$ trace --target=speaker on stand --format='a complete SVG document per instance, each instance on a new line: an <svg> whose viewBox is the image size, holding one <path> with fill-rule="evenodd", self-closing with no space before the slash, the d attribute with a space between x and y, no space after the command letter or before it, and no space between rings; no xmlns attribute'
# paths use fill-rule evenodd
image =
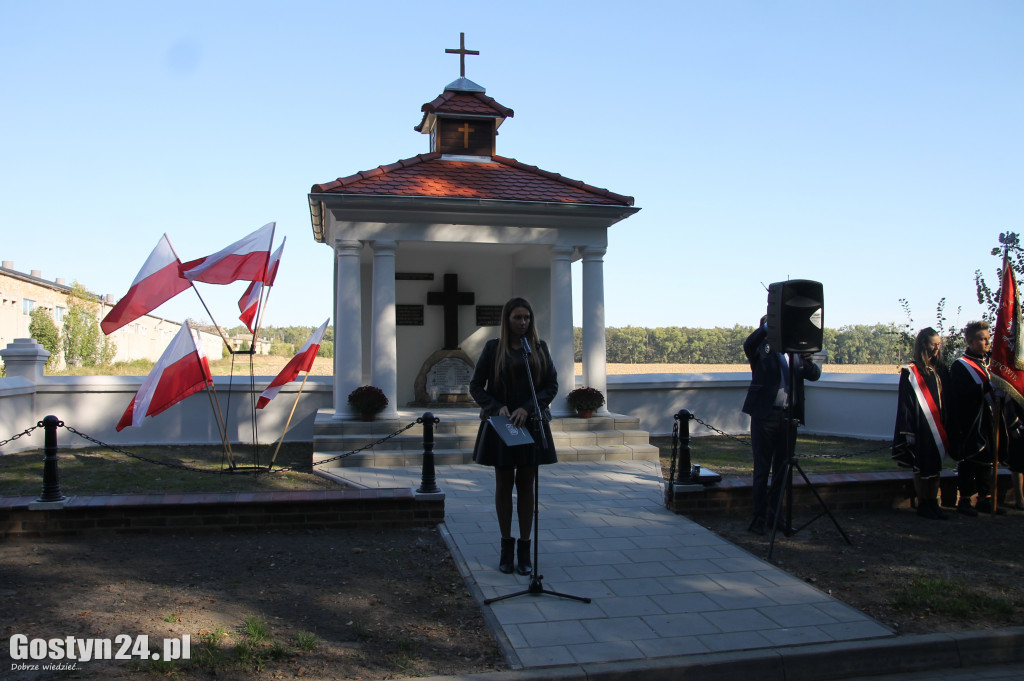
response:
<svg viewBox="0 0 1024 681"><path fill-rule="evenodd" d="M767 343L771 352L779 352L789 355L788 368L789 394L793 395L794 377L794 354L819 353L823 348L823 288L821 283L808 280L789 280L771 284L769 288L767 316ZM774 513L775 524L771 529L768 558L772 556L775 539L782 513L783 501L786 505L785 534L789 537L824 515L829 517L848 545L852 543L800 466L795 456L796 428L803 419L792 413L792 406L786 406L785 413L787 436L786 449L787 461L784 473L785 494L780 497ZM820 514L797 529L792 529L793 483L793 469L799 472L807 486L815 496L822 510Z"/></svg>

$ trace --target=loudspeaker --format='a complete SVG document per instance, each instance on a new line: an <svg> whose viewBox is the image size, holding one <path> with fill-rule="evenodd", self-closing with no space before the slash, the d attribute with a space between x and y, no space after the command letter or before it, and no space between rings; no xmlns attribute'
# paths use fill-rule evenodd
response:
<svg viewBox="0 0 1024 681"><path fill-rule="evenodd" d="M771 352L791 353L819 352L822 348L823 340L823 288L821 283L808 280L790 280L769 285L767 313L767 340Z"/></svg>

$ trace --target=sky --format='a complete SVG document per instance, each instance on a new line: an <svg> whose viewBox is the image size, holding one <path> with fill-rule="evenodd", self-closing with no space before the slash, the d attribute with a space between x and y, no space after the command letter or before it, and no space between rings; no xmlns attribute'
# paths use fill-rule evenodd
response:
<svg viewBox="0 0 1024 681"><path fill-rule="evenodd" d="M899 299L908 299L916 328L931 324L942 297L950 324L979 317L973 273L980 268L992 284L999 261L989 254L1003 231L1024 231L1024 40L1024 3L1013 1L873 0L557 1L510 3L334 2L28 2L0 0L0 257L19 271L80 282L95 293L122 296L164 232L183 261L211 254L272 220L288 242L263 324L317 326L331 314L332 258L331 247L313 240L307 196L311 186L429 151L428 137L415 132L423 106L459 76L459 56L444 53L467 34L466 75L516 114L499 129L498 154L634 198L640 212L610 228L604 275L607 326L725 326L754 324L764 312L769 283L804 278L823 284L826 327L908 321ZM201 288L211 314L223 326L234 326L243 285ZM210 318L190 293L161 306L154 314L173 319Z"/></svg>

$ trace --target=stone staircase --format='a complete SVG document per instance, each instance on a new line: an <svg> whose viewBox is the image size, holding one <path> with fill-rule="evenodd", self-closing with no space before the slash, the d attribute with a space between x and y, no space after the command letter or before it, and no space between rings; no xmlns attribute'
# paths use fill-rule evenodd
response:
<svg viewBox="0 0 1024 681"><path fill-rule="evenodd" d="M623 415L607 414L588 419L574 418L555 418L550 425L559 462L584 461L659 460L659 449L649 443L649 433L639 429L639 419ZM367 422L352 420L333 420L333 409L322 409L317 412L314 423L313 464L342 455L382 439L421 417L424 411L400 410L398 419ZM434 425L434 453L436 465L472 464L472 452L480 422L478 409L442 409L431 412L441 421ZM341 467L399 467L419 465L422 461L423 447L423 425L418 423L401 434L373 447L324 464L320 468Z"/></svg>

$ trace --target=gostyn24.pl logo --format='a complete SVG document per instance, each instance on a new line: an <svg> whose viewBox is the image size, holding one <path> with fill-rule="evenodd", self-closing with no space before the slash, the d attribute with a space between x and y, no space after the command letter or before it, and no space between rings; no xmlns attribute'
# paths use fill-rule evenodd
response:
<svg viewBox="0 0 1024 681"><path fill-rule="evenodd" d="M162 650L151 650L148 635L131 636L124 634L116 636L112 639L67 637L46 639L29 637L23 634L13 634L10 639L9 651L12 661L11 670L72 670L77 668L77 663L98 660L161 660L170 661L191 658L191 644L189 635L184 635L180 638L164 638Z"/></svg>

